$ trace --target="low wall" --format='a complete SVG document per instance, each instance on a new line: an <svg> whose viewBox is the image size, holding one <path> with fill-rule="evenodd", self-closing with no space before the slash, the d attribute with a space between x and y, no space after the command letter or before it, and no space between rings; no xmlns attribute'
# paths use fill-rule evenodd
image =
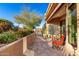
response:
<svg viewBox="0 0 79 59"><path fill-rule="evenodd" d="M31 46L31 44L32 46L35 41L35 36L36 38L35 33L32 34L28 36L27 37L27 47Z"/></svg>
<svg viewBox="0 0 79 59"><path fill-rule="evenodd" d="M0 55L7 56L18 56L19 54L19 56L22 55L23 55L23 41L24 40L20 39L7 45L0 48Z"/></svg>
<svg viewBox="0 0 79 59"><path fill-rule="evenodd" d="M17 40L18 41L15 41L11 43L9 43L9 44L4 46L0 48L0 56L22 56L24 54L22 53L26 51L28 46L32 45L35 40L35 33L32 33L32 34Z"/></svg>
<svg viewBox="0 0 79 59"><path fill-rule="evenodd" d="M25 52L28 51L29 46L33 45L33 43L34 43L36 38L36 34L34 33L32 33L32 34L25 37L23 37L23 54L27 53Z"/></svg>

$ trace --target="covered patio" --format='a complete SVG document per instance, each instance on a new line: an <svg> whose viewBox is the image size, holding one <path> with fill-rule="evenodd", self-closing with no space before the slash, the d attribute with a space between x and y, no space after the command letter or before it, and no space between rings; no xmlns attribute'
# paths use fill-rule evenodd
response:
<svg viewBox="0 0 79 59"><path fill-rule="evenodd" d="M60 40L61 42L61 36L64 35L64 37L63 44L60 46L63 46L63 50L65 55L78 55L78 52L75 51L78 51L79 41L78 42L79 37L78 39L79 35L78 37L79 32L78 34L79 30L78 32L78 26L77 25L79 24L78 21L78 17L79 13L78 15L79 8L79 4L71 3L50 3L47 10L46 15L45 13L46 25L47 33L45 33L49 36L52 35L56 37L56 41L57 39L57 37L58 35L60 38L58 38L58 40ZM51 25L53 26L50 26Z"/></svg>

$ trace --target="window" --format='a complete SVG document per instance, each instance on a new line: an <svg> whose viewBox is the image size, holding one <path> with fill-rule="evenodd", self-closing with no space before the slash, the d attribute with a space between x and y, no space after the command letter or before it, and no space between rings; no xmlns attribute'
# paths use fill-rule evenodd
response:
<svg viewBox="0 0 79 59"><path fill-rule="evenodd" d="M69 16L68 21L68 41L72 46L76 46L76 42L77 38L76 39L77 27L77 23L76 10L76 4L73 4L69 7L68 12L69 10L69 14L68 18Z"/></svg>

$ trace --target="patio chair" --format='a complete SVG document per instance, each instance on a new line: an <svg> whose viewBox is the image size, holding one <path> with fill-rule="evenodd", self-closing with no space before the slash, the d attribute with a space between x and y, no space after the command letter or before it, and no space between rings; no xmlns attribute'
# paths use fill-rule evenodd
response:
<svg viewBox="0 0 79 59"><path fill-rule="evenodd" d="M64 38L65 38L63 34L60 39L61 40L56 40L55 38L55 41L53 35L52 38L52 44L57 47L58 47L62 46L64 42Z"/></svg>

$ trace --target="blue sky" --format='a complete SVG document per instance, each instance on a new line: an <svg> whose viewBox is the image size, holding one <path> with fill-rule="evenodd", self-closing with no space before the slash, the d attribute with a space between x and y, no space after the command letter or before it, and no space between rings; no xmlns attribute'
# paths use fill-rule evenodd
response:
<svg viewBox="0 0 79 59"><path fill-rule="evenodd" d="M0 3L0 18L3 18L13 22L16 26L17 24L15 22L14 16L21 14L23 7L29 8L34 11L38 13L39 13L44 16L45 13L47 9L48 5L48 3L3 3L5 4L1 3L3 4ZM44 22L45 24L44 18L43 20L40 27L43 26Z"/></svg>

